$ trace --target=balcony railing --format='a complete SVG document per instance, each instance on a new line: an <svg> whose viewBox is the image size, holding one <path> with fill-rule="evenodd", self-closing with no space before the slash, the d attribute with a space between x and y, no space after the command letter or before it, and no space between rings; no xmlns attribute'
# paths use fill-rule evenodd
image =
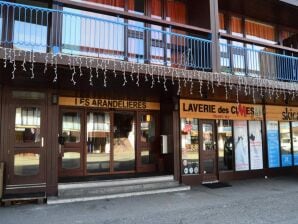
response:
<svg viewBox="0 0 298 224"><path fill-rule="evenodd" d="M138 63L150 63L189 69L211 70L211 42L212 41L188 35L183 31L172 32L170 27L163 27L125 19L115 16L111 16L89 12L79 10L65 7L61 10L50 9L0 1L0 24L2 28L2 34L1 45L8 46L29 51L60 53L66 54L87 56L116 59L130 61Z"/></svg>
<svg viewBox="0 0 298 224"><path fill-rule="evenodd" d="M274 53L274 49L269 49L251 45L244 47L238 45L243 45L243 43L237 43L238 46L230 44L224 43L220 43L221 60L220 60L222 72L225 72L237 75L244 75L254 77L260 77L266 79L285 81L291 81L298 82L298 58L293 56Z"/></svg>
<svg viewBox="0 0 298 224"><path fill-rule="evenodd" d="M138 63L149 63L180 68L212 71L211 51L213 43L209 40L190 35L185 31L177 30L167 26L155 25L116 16L107 15L65 7L58 10L0 1L0 46L29 51L47 53L97 57L128 61ZM256 48L251 45L232 45L227 41L219 44L220 54L221 71L237 75L260 77L266 79L298 82L298 58L292 55L279 54L280 51L274 51L264 48Z"/></svg>

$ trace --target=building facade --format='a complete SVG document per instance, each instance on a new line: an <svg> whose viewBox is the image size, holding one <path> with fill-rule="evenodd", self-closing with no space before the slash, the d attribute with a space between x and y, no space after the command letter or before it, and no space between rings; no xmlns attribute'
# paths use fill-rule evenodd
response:
<svg viewBox="0 0 298 224"><path fill-rule="evenodd" d="M44 192L49 196L58 194L58 183L66 181L86 181L98 178L116 178L171 174L181 183L189 185L246 178L296 173L298 164L298 27L298 6L276 0L216 0L89 0L85 1L59 0L49 2L16 0L12 1L0 1L1 115L0 161L5 162L4 179L4 194Z"/></svg>

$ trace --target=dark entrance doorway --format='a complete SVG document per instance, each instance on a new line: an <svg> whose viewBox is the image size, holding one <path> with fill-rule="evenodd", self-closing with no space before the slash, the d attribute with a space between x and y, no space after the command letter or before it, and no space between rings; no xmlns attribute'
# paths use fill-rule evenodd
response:
<svg viewBox="0 0 298 224"><path fill-rule="evenodd" d="M201 171L203 178L203 182L213 182L218 181L217 164L217 159L216 140L215 121L213 120L200 120L200 128L201 138L200 144L201 166Z"/></svg>

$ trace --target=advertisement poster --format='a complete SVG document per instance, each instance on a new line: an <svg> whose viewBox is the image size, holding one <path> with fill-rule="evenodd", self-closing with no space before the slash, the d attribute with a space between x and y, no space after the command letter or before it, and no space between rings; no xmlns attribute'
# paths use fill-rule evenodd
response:
<svg viewBox="0 0 298 224"><path fill-rule="evenodd" d="M268 152L268 162L269 168L273 168L280 167L280 156L279 139L278 126L278 122L276 121L267 121L267 125L266 123L267 129L267 134Z"/></svg>
<svg viewBox="0 0 298 224"><path fill-rule="evenodd" d="M261 121L249 121L249 133L250 153L250 158L251 170L263 169L263 161L262 142Z"/></svg>
<svg viewBox="0 0 298 224"><path fill-rule="evenodd" d="M234 121L234 135L235 155L235 165L236 171L242 171L247 170L249 169L248 152L248 147L247 128L247 121Z"/></svg>
<svg viewBox="0 0 298 224"><path fill-rule="evenodd" d="M181 135L182 157L182 169L183 175L194 175L199 174L199 156L198 149L199 151L198 138L199 138L198 133L198 123L197 119L185 120L187 119L181 119Z"/></svg>

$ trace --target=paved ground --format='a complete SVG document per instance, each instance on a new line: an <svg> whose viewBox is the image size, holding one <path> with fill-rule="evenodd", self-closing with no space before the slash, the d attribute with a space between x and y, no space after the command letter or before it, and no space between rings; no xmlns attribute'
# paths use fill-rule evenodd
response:
<svg viewBox="0 0 298 224"><path fill-rule="evenodd" d="M122 223L133 224L154 224L156 223L161 224L165 223L172 224L184 224L189 223L193 224L234 223L251 223L255 224L259 223L298 224L298 176L296 177L285 177L229 182L234 186L230 187L217 189L211 189L201 186L195 187L189 192L165 194L108 200L58 205L24 205L4 208L0 207L0 224L14 224L18 223L25 224L61 224L65 224L69 223L74 224L91 224L95 223L114 224Z"/></svg>

